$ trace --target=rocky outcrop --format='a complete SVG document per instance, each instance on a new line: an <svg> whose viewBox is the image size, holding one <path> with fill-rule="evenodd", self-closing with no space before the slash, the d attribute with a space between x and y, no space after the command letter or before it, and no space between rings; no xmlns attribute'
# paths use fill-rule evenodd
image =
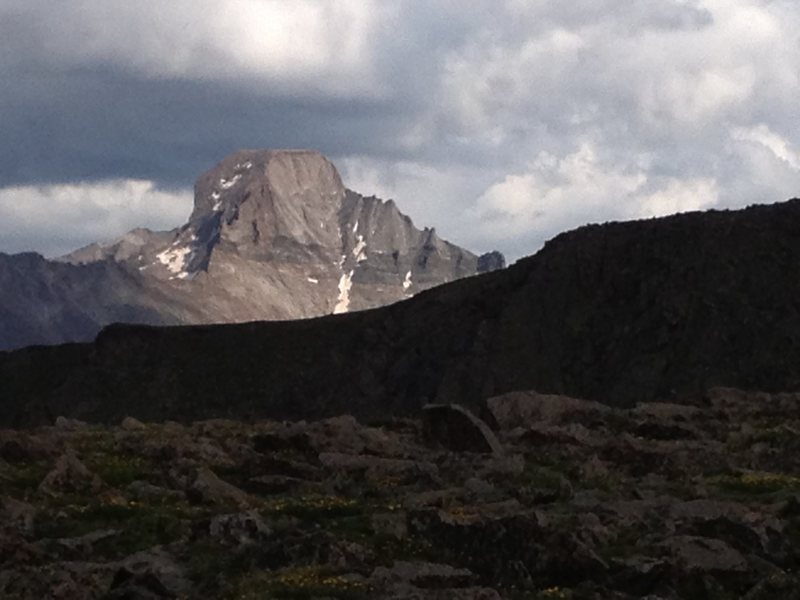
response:
<svg viewBox="0 0 800 600"><path fill-rule="evenodd" d="M497 251L491 251L493 252L486 253L478 257L478 263L477 267L479 273L488 272L505 268L506 264L505 258L503 254Z"/></svg>
<svg viewBox="0 0 800 600"><path fill-rule="evenodd" d="M70 459L51 453L10 453L0 464L0 597L23 600L45 598L225 598L276 597L476 599L518 598L657 598L676 600L683 598L794 598L800 582L800 465L796 446L800 417L796 395L757 395L717 388L696 404L653 403L628 409L576 410L594 405L573 397L562 414L549 410L517 422L501 419L495 435L498 453L460 452L430 441L422 417L365 425L349 416L309 422L210 420L189 424L145 423L143 427L42 428L14 432L20 447L72 447ZM54 472L64 473L67 462L81 480L100 484L51 487ZM678 425L694 432L694 436L663 436ZM567 442L563 436L578 425L584 432ZM291 478L291 486L271 485L278 477ZM184 449L177 453L155 452L156 448Z"/></svg>
<svg viewBox="0 0 800 600"><path fill-rule="evenodd" d="M318 152L299 150L236 152L199 177L195 186L195 206L187 224L168 233L137 229L112 242L90 245L52 262L33 254L0 257L0 350L31 344L89 340L106 324L118 322L157 324L238 322L257 320L295 319L360 310L400 301L430 287L504 266L503 256L496 252L480 257L439 238L433 229L418 230L393 202L363 196L345 188L334 166Z"/></svg>

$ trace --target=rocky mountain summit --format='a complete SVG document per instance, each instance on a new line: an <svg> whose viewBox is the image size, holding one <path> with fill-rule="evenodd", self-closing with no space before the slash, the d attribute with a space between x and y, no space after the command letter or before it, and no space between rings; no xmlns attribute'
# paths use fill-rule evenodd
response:
<svg viewBox="0 0 800 600"><path fill-rule="evenodd" d="M186 225L164 233L137 228L113 242L90 245L52 262L32 254L0 257L0 349L33 344L89 340L105 325L118 321L161 325L295 319L360 310L392 303L442 283L506 266L501 254L494 252L480 257L439 238L434 229L418 230L393 202L364 196L345 188L334 166L318 152L301 150L236 152L199 177L195 186L195 207Z"/></svg>
<svg viewBox="0 0 800 600"><path fill-rule="evenodd" d="M26 430L0 430L0 594L8 600L214 598L228 599L295 598L462 600L529 599L613 600L698 598L764 600L797 598L800 575L800 394L754 394L719 387L688 403L645 403L624 410L574 398L521 391L488 399L481 409L485 422L458 405L430 405L411 418L362 423L347 415L310 422L208 420L192 423L145 423L129 417L114 426L93 426L61 416L54 425Z"/></svg>

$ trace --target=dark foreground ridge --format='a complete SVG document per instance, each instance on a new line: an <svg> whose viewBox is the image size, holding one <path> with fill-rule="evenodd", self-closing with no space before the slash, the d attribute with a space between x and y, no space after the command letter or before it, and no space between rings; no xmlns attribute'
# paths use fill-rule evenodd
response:
<svg viewBox="0 0 800 600"><path fill-rule="evenodd" d="M421 293L410 300L375 310L304 321L180 327L110 326L93 343L24 349L0 355L0 424L25 425L51 422L58 414L111 423L127 415L154 421L220 417L319 418L345 413L361 418L415 413L424 403L454 401L472 407L491 395L522 389L573 395L617 406L698 395L714 385L769 391L800 390L800 199L737 211L712 211L644 221L587 226L558 236L536 254L507 269L459 281Z"/></svg>

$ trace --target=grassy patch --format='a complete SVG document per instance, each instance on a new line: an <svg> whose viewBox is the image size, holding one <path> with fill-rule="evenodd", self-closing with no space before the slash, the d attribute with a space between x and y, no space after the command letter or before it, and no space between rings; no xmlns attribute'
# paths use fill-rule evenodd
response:
<svg viewBox="0 0 800 600"><path fill-rule="evenodd" d="M337 496L310 495L293 497L287 496L266 502L261 509L265 516L280 515L289 515L304 519L329 519L339 517L351 516L363 514L367 508L359 500Z"/></svg>
<svg viewBox="0 0 800 600"><path fill-rule="evenodd" d="M99 428L91 428L74 432L70 439L70 443L77 453L82 455L90 453L112 453L114 448L115 443L113 434L109 429Z"/></svg>
<svg viewBox="0 0 800 600"><path fill-rule="evenodd" d="M114 558L120 558L141 550L175 541L185 534L188 526L186 517L188 508L180 505L158 506L135 503L121 504L91 504L70 504L42 513L36 522L36 535L40 538L73 538L82 536L98 530L113 529L120 531L118 535L104 539L94 545L94 550L102 556Z"/></svg>
<svg viewBox="0 0 800 600"><path fill-rule="evenodd" d="M753 472L735 475L720 475L710 478L709 482L724 491L740 494L749 495L771 494L786 491L793 491L800 490L800 477L781 473L759 472Z"/></svg>
<svg viewBox="0 0 800 600"><path fill-rule="evenodd" d="M50 469L49 465L42 463L32 463L20 462L15 464L3 463L0 467L0 484L4 493L18 498L27 496L35 492L42 481Z"/></svg>
<svg viewBox="0 0 800 600"><path fill-rule="evenodd" d="M128 455L121 455L105 453L101 454L88 455L85 460L86 466L95 473L107 484L113 487L124 487L137 480L147 480L152 478L155 469L153 464L149 461L139 457Z"/></svg>
<svg viewBox="0 0 800 600"><path fill-rule="evenodd" d="M527 462L524 472L508 480L512 487L511 492L519 498L521 502L535 504L561 501L569 499L572 490L570 480L561 469L550 466L534 464Z"/></svg>
<svg viewBox="0 0 800 600"><path fill-rule="evenodd" d="M421 560L433 562L442 562L444 555L443 548L435 547L433 543L424 537L416 536L411 536L400 539L394 536L383 534L374 534L371 539L371 544L374 549L377 561L385 566L390 566L394 561L403 560Z"/></svg>
<svg viewBox="0 0 800 600"><path fill-rule="evenodd" d="M345 599L361 599L369 596L370 588L364 581L342 575L318 566L294 567L272 572L252 572L242 577L228 597L232 600L264 600L274 598L308 599L322 597Z"/></svg>

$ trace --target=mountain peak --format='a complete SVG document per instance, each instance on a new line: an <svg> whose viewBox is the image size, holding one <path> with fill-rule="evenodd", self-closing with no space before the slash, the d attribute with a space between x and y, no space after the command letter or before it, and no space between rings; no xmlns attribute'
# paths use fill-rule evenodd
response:
<svg viewBox="0 0 800 600"><path fill-rule="evenodd" d="M340 176L330 161L316 150L298 149L278 150L239 150L228 156L200 176L195 185L195 208L190 220L210 212L225 210L228 205L236 205L250 192L249 188L252 183L267 187L274 193L284 196L298 196L305 190L344 192Z"/></svg>
<svg viewBox="0 0 800 600"><path fill-rule="evenodd" d="M66 280L53 261L45 261L35 276L16 273L8 289L25 289L30 298L18 303L33 332L15 333L12 343L0 341L0 348L19 344L19 340L60 341L94 335L100 326L115 320L145 323L197 323L295 319L366 309L406 299L426 289L479 272L478 256L439 237L433 228L418 229L395 203L346 189L334 165L317 150L237 150L198 177L195 187L195 206L188 223L171 231L159 232L137 229L109 243L92 244L59 259L79 269L58 265L75 280ZM64 314L66 336L39 322L50 314ZM50 291L51 282L57 282L58 291ZM0 280L8 269L0 265ZM32 313L30 306L45 307Z"/></svg>

